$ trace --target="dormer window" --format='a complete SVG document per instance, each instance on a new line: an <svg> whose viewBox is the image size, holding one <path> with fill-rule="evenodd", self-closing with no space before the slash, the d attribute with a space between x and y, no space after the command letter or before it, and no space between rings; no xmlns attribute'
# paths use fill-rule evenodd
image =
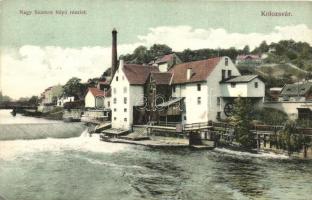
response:
<svg viewBox="0 0 312 200"><path fill-rule="evenodd" d="M225 58L225 66L228 66L228 58Z"/></svg>
<svg viewBox="0 0 312 200"><path fill-rule="evenodd" d="M258 82L255 82L254 84L255 88L258 88Z"/></svg>
<svg viewBox="0 0 312 200"><path fill-rule="evenodd" d="M116 76L116 81L118 81L118 76Z"/></svg>

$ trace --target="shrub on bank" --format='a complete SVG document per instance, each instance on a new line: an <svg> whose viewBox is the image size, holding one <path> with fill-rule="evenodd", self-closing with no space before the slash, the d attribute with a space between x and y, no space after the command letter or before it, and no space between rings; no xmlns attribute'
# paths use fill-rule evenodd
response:
<svg viewBox="0 0 312 200"><path fill-rule="evenodd" d="M261 108L256 110L255 110L253 114L252 119L267 125L283 125L288 119L288 117L286 113L276 109L272 108Z"/></svg>

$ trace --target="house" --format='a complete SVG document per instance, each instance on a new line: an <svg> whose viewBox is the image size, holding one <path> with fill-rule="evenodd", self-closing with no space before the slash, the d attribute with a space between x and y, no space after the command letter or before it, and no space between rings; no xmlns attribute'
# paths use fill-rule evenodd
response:
<svg viewBox="0 0 312 200"><path fill-rule="evenodd" d="M280 94L279 100L282 101L295 101L299 102L310 101L312 100L312 82L299 82L292 84L285 84Z"/></svg>
<svg viewBox="0 0 312 200"><path fill-rule="evenodd" d="M75 97L73 96L67 97L61 96L63 97L59 97L57 101L57 106L62 107L63 107L65 103L70 102L74 102L75 101Z"/></svg>
<svg viewBox="0 0 312 200"><path fill-rule="evenodd" d="M161 108L160 104L164 103L170 99L172 94L171 85L173 74L168 72L151 72L145 84L145 88L144 93L146 97L146 105L147 109L145 109L145 115L147 115L148 122L155 121L159 122L160 120L165 121L165 115L163 115L163 112L156 112Z"/></svg>
<svg viewBox="0 0 312 200"><path fill-rule="evenodd" d="M257 55L250 54L246 55L238 55L236 58L236 64L255 64L253 65L261 64L262 62L261 56Z"/></svg>
<svg viewBox="0 0 312 200"><path fill-rule="evenodd" d="M177 64L178 64L182 63L181 59L174 53L172 53L163 56L149 63L150 65L154 65L159 67L159 71L162 72L166 72L173 66Z"/></svg>
<svg viewBox="0 0 312 200"><path fill-rule="evenodd" d="M57 100L63 93L63 87L60 85L55 85L57 86L52 86L47 88L41 95L41 104L44 105L55 105L57 104Z"/></svg>
<svg viewBox="0 0 312 200"><path fill-rule="evenodd" d="M105 95L104 91L100 90L97 88L88 88L88 91L85 97L85 108L104 108L104 101Z"/></svg>
<svg viewBox="0 0 312 200"><path fill-rule="evenodd" d="M228 57L218 57L204 60L178 64L173 66L168 72L159 72L158 68L154 66L134 65L129 65L121 63L113 78L111 85L112 91L112 128L130 129L132 124L143 124L154 121L158 123L191 123L206 122L210 120L216 120L230 116L233 106L234 99L238 97L249 98L256 104L262 103L264 98L264 84L260 78L256 75L251 75L241 76L236 67Z"/></svg>
<svg viewBox="0 0 312 200"><path fill-rule="evenodd" d="M112 102L111 106L112 112L112 128L130 129L133 123L133 117L137 112L144 111L145 100L144 97L144 92L145 84L151 72L159 72L158 68L154 66L146 65L126 64L121 60L118 68L115 72L113 78L111 82L111 96ZM136 120L143 121L143 119L138 119L136 116Z"/></svg>
<svg viewBox="0 0 312 200"><path fill-rule="evenodd" d="M270 101L278 101L279 99L280 93L281 95L282 88L278 87L274 87L269 89Z"/></svg>
<svg viewBox="0 0 312 200"><path fill-rule="evenodd" d="M169 71L173 73L172 90L172 96L178 98L184 98L184 104L185 110L182 114L181 121L183 123L191 123L206 122L209 120L215 120L228 117L229 116L232 108L234 99L238 97L251 98L255 99L258 102L262 102L264 97L264 83L256 76L241 76L238 70L229 57L219 57L205 60L183 63L175 66Z"/></svg>

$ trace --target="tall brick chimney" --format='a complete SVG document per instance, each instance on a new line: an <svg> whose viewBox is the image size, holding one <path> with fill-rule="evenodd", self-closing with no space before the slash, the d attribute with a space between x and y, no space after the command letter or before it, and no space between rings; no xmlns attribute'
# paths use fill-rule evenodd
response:
<svg viewBox="0 0 312 200"><path fill-rule="evenodd" d="M111 73L111 77L113 78L115 71L116 73L117 67L117 30L114 28L112 31L112 58Z"/></svg>

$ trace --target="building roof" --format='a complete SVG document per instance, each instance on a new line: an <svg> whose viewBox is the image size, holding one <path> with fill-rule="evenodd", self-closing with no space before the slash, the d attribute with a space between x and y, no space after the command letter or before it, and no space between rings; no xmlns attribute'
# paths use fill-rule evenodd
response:
<svg viewBox="0 0 312 200"><path fill-rule="evenodd" d="M154 66L146 65L128 64L124 64L123 68L123 72L124 72L128 80L131 85L144 85L151 72L159 72L159 71L158 67Z"/></svg>
<svg viewBox="0 0 312 200"><path fill-rule="evenodd" d="M249 82L258 77L258 75L244 75L240 76L234 77L223 82L228 83L245 83Z"/></svg>
<svg viewBox="0 0 312 200"><path fill-rule="evenodd" d="M308 92L310 91L312 87L312 83L310 82L306 82L308 83L303 83L287 84L284 86L281 92L281 95L284 96L303 96Z"/></svg>
<svg viewBox="0 0 312 200"><path fill-rule="evenodd" d="M248 55L238 55L236 59L239 60L254 59L258 59L262 58L258 55L254 55L250 54Z"/></svg>
<svg viewBox="0 0 312 200"><path fill-rule="evenodd" d="M175 98L157 105L159 107L167 107L180 101L185 98L183 97L177 97L179 98Z"/></svg>
<svg viewBox="0 0 312 200"><path fill-rule="evenodd" d="M160 63L164 63L169 61L173 59L174 53L170 54L168 54L163 56L163 57L159 58L154 62L158 64Z"/></svg>
<svg viewBox="0 0 312 200"><path fill-rule="evenodd" d="M158 85L169 85L172 77L172 73L164 72L152 72L151 75L152 79L155 80L157 86Z"/></svg>
<svg viewBox="0 0 312 200"><path fill-rule="evenodd" d="M212 58L204 60L190 62L178 64L172 67L169 71L169 72L173 73L173 84L177 84L195 82L205 81L210 74L214 69L221 59L220 57L215 57L217 58ZM188 81L187 79L187 69L192 69L192 73L191 77Z"/></svg>
<svg viewBox="0 0 312 200"><path fill-rule="evenodd" d="M104 97L104 91L100 90L97 88L88 88L88 92L89 90L93 96L96 97Z"/></svg>

